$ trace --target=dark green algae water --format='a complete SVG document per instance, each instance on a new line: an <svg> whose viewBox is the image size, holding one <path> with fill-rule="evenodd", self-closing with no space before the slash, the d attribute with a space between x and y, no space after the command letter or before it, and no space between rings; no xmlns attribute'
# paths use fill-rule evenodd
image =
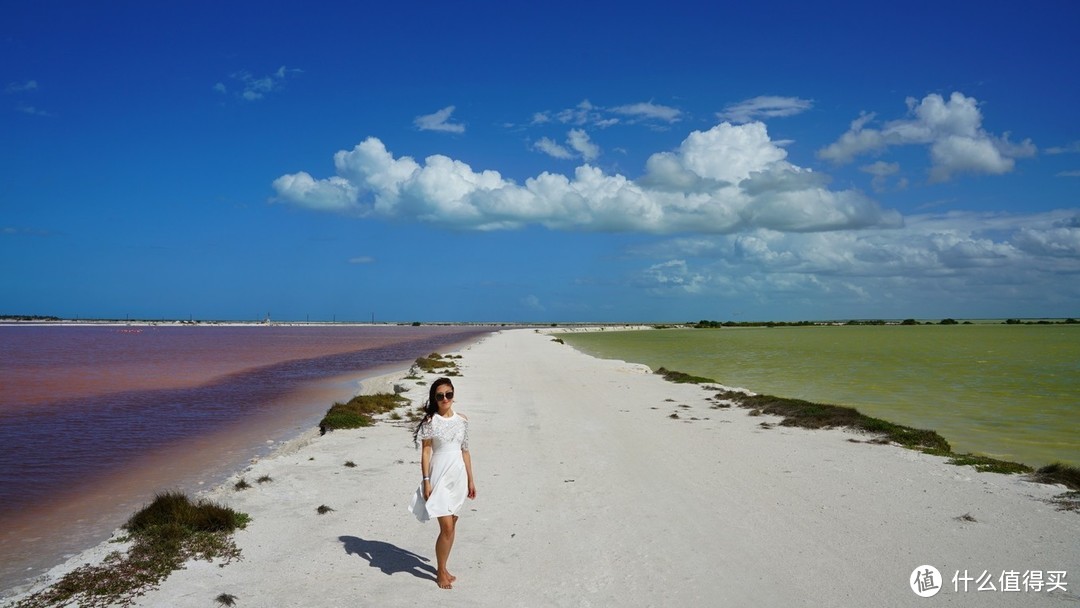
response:
<svg viewBox="0 0 1080 608"><path fill-rule="evenodd" d="M1038 467L1057 461L1080 467L1080 325L1011 325L986 323L966 325L870 326L829 326L650 330L560 334L567 343L593 356L626 360L712 378L725 386L746 388L758 393L854 407L862 413L908 426L935 430L949 441L956 453L970 452Z"/></svg>

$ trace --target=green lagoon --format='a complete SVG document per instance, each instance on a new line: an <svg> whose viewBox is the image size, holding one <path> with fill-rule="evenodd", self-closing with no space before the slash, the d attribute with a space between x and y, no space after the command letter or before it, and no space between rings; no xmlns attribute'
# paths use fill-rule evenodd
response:
<svg viewBox="0 0 1080 608"><path fill-rule="evenodd" d="M721 384L773 395L854 407L865 414L912 427L936 430L949 441L956 453L970 452L1039 467L1056 461L1080 467L1080 325L1013 325L983 323L962 325L746 327L714 329L675 329L561 334L561 338L579 350L599 357L620 359L712 378Z"/></svg>

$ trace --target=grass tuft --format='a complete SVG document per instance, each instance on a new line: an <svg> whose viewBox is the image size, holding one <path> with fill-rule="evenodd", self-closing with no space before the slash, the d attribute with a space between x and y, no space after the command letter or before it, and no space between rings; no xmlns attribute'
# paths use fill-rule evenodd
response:
<svg viewBox="0 0 1080 608"><path fill-rule="evenodd" d="M316 509L318 514L322 515L334 511L334 509L328 506L324 505L321 505Z"/></svg>
<svg viewBox="0 0 1080 608"><path fill-rule="evenodd" d="M1075 492L1080 492L1080 468L1058 462L1040 468L1030 476L1035 482L1050 484L1062 484L1069 488Z"/></svg>
<svg viewBox="0 0 1080 608"><path fill-rule="evenodd" d="M350 460L351 461L346 461L344 464L345 467L350 468L354 468L357 466L354 462Z"/></svg>
<svg viewBox="0 0 1080 608"><path fill-rule="evenodd" d="M456 362L454 361L455 357L451 356L445 357L436 352L434 352L425 357L420 357L415 360L415 367L422 371L429 373L443 373L448 376L453 375L458 375Z"/></svg>
<svg viewBox="0 0 1080 608"><path fill-rule="evenodd" d="M968 465L974 467L977 471L984 472L993 472L1005 474L1030 473L1034 471L1031 467L1023 464L970 454L951 455L949 464L960 466Z"/></svg>
<svg viewBox="0 0 1080 608"><path fill-rule="evenodd" d="M654 373L661 375L667 380L676 383L691 383L696 384L711 383L715 383L716 381L705 377L695 376L681 372L668 370L662 367Z"/></svg>
<svg viewBox="0 0 1080 608"><path fill-rule="evenodd" d="M151 503L133 515L123 527L129 533L131 544L126 554L117 551L108 555L101 564L83 566L68 573L52 586L15 604L15 608L43 608L49 606L79 605L88 608L101 608L114 605L130 605L138 596L155 587L173 571L180 568L189 559L223 559L225 564L240 558L240 551L230 536L235 530L244 528L250 521L250 516L207 501L192 502L181 492L168 492L157 495Z"/></svg>
<svg viewBox="0 0 1080 608"><path fill-rule="evenodd" d="M271 476L267 475L264 475L260 477L255 481L260 484L271 482L272 480Z"/></svg>
<svg viewBox="0 0 1080 608"><path fill-rule="evenodd" d="M361 395L354 397L346 403L335 403L319 423L320 433L324 434L330 430L358 428L370 426L374 423L373 416L389 412L407 402L407 398L391 393L380 393L372 395Z"/></svg>
<svg viewBox="0 0 1080 608"><path fill-rule="evenodd" d="M234 484L234 490L239 491L250 488L252 486L243 478Z"/></svg>
<svg viewBox="0 0 1080 608"><path fill-rule="evenodd" d="M224 606L233 606L238 598L234 595L226 593L223 593L218 596L215 599L218 603Z"/></svg>

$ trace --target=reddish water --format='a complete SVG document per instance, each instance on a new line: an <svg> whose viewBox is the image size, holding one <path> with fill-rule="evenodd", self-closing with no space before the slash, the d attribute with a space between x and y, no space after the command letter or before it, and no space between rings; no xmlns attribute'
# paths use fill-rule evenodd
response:
<svg viewBox="0 0 1080 608"><path fill-rule="evenodd" d="M0 326L0 590L9 588L59 562L63 556L103 540L155 492L173 488L196 490L201 484L216 483L277 443L312 428L331 403L355 393L355 380L386 366L404 367L415 358L474 338L487 330L456 327L234 327Z"/></svg>

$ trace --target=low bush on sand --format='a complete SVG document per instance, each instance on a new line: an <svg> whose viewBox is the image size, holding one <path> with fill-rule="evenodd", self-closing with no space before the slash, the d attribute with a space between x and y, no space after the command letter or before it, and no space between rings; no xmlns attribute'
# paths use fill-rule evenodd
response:
<svg viewBox="0 0 1080 608"><path fill-rule="evenodd" d="M32 608L75 605L84 607L127 606L138 596L157 585L189 559L223 559L225 564L241 557L231 535L235 530L244 528L250 519L247 515L208 501L192 502L181 492L165 492L157 495L151 503L133 515L123 527L130 534L127 538L131 543L126 553L112 552L100 565L86 565L68 573L52 586L17 603L15 608Z"/></svg>
<svg viewBox="0 0 1080 608"><path fill-rule="evenodd" d="M1043 467L1032 473L1031 478L1040 483L1057 484L1062 484L1074 491L1080 492L1080 468L1060 463L1055 463Z"/></svg>
<svg viewBox="0 0 1080 608"><path fill-rule="evenodd" d="M457 365L453 356L443 356L436 352L427 355L429 356L416 358L415 365L419 370L429 373L443 373L447 375L455 375L457 371Z"/></svg>
<svg viewBox="0 0 1080 608"><path fill-rule="evenodd" d="M346 403L335 403L320 422L319 426L321 434L337 429L361 428L372 425L374 421L373 416L389 412L402 405L408 403L408 399L399 395L387 393L356 396Z"/></svg>

